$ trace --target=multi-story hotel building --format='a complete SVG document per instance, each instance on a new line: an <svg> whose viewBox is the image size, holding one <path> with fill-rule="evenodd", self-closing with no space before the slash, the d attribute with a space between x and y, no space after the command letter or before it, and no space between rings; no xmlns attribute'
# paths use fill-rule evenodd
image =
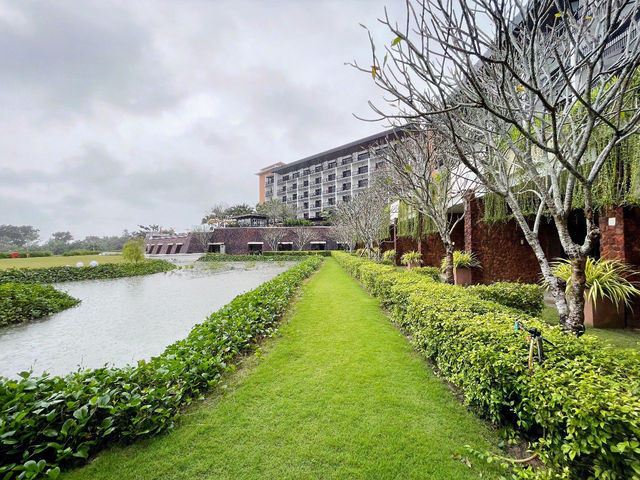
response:
<svg viewBox="0 0 640 480"><path fill-rule="evenodd" d="M276 164L265 168L256 174L260 177L260 203L275 199L296 207L298 218L312 219L321 217L321 211L330 209L340 203L349 201L352 197L367 188L374 173L384 165L384 160L379 154L388 142L395 140L402 130L398 127L286 164Z"/></svg>

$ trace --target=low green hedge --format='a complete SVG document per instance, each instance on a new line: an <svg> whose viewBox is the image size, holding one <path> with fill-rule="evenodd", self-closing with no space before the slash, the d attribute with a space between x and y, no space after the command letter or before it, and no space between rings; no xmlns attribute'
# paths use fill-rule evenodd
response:
<svg viewBox="0 0 640 480"><path fill-rule="evenodd" d="M208 253L198 259L199 261L208 262L231 262L240 261L244 262L253 261L261 262L270 261L299 261L308 256L326 256L322 250L319 255L309 254L299 254L299 252L265 252L261 254L252 255L250 254L234 255L228 254Z"/></svg>
<svg viewBox="0 0 640 480"><path fill-rule="evenodd" d="M148 260L143 262L135 263L103 264L93 267L87 266L83 267L67 266L36 268L28 268L0 270L0 284L9 283L48 283L97 279L105 279L144 275L168 271L176 268L175 264L162 260Z"/></svg>
<svg viewBox="0 0 640 480"><path fill-rule="evenodd" d="M331 256L331 251L321 250L305 250L301 251L263 251L262 254L264 256L280 256L284 255L291 256L303 256L314 255L327 256L325 257Z"/></svg>
<svg viewBox="0 0 640 480"><path fill-rule="evenodd" d="M4 480L15 478L27 471L25 478L56 476L60 468L86 458L100 449L108 442L128 442L172 428L179 410L218 384L223 374L233 368L233 362L239 355L250 352L259 339L271 336L276 332L279 320L304 279L313 273L322 263L321 257L310 257L257 288L236 298L201 324L195 326L187 337L171 345L159 356L135 366L122 368L103 368L72 373L65 377L40 376L36 378L25 372L20 380L0 379L0 477Z"/></svg>
<svg viewBox="0 0 640 480"><path fill-rule="evenodd" d="M467 290L485 300L494 301L503 305L518 309L532 315L538 315L542 312L543 306L543 291L540 285L503 282L497 282L490 285L476 285L468 287Z"/></svg>
<svg viewBox="0 0 640 480"><path fill-rule="evenodd" d="M611 349L590 334L577 338L513 308L480 298L478 291L431 281L416 281L408 273L380 271L373 290L392 313L392 320L408 333L415 348L437 365L439 374L458 387L468 404L488 420L517 429L523 437L529 440L549 470L533 472L530 467L520 475L539 475L545 478L585 479L590 478L617 479L640 479L640 351ZM547 360L530 371L527 364L529 345L525 334L513 328L516 319L541 330L555 346L546 348ZM334 256L346 270L369 286L371 271L348 255L337 252Z"/></svg>
<svg viewBox="0 0 640 480"><path fill-rule="evenodd" d="M53 256L53 252L49 251L15 251L11 252L0 252L0 259L13 258L13 253L18 253L18 258L27 258L46 257Z"/></svg>
<svg viewBox="0 0 640 480"><path fill-rule="evenodd" d="M99 251L84 249L78 249L76 250L72 250L62 253L62 256L77 256L96 255L102 252Z"/></svg>
<svg viewBox="0 0 640 480"><path fill-rule="evenodd" d="M63 292L59 291L48 285L34 284L5 283L0 285L0 327L13 323L25 322L67 309L78 304L80 301Z"/></svg>

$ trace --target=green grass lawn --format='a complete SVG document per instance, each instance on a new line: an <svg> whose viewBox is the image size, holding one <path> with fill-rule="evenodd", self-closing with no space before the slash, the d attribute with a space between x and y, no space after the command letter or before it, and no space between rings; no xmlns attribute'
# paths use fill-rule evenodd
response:
<svg viewBox="0 0 640 480"><path fill-rule="evenodd" d="M347 479L452 479L499 478L493 466L472 461L470 468L459 456L465 457L465 443L475 448L496 450L497 438L488 426L468 411L433 373L381 311L378 301L365 293L357 282L347 275L333 259L328 259L322 269L306 285L279 337L267 343L262 353L253 357L231 378L227 389L188 409L175 431L160 437L145 440L128 447L116 447L106 451L85 467L65 474L64 479Z"/></svg>
<svg viewBox="0 0 640 480"><path fill-rule="evenodd" d="M640 349L640 333L631 330L619 329L603 329L587 327L586 334L590 334L596 336L605 342L617 348L629 348ZM543 309L542 316L543 320L548 324L557 325L559 321L559 316L556 307L545 305Z"/></svg>
<svg viewBox="0 0 640 480"><path fill-rule="evenodd" d="M57 256L29 258L0 259L0 270L12 268L35 268L61 266L69 265L74 266L80 261L87 265L94 260L98 261L100 264L113 263L123 263L124 261L121 255L106 255L102 256L96 255L85 255L81 256Z"/></svg>

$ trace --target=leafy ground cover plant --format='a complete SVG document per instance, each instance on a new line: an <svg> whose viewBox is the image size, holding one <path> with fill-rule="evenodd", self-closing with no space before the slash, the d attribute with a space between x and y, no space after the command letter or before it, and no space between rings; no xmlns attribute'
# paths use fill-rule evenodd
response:
<svg viewBox="0 0 640 480"><path fill-rule="evenodd" d="M202 397L204 392L216 386L224 373L232 369L234 360L240 355L250 352L261 338L272 336L277 330L279 320L304 279L313 273L322 263L322 258L313 256L299 263L270 281L247 293L240 295L201 324L195 326L187 337L171 345L159 356L135 366L120 368L103 368L76 372L63 377L44 375L36 377L25 371L18 380L0 378L0 477L4 480L19 478L57 478L62 467L87 458L111 441L128 442L172 428L181 408Z"/></svg>
<svg viewBox="0 0 640 480"><path fill-rule="evenodd" d="M34 284L5 283L0 285L0 327L15 323L27 322L77 305L81 301L48 285Z"/></svg>
<svg viewBox="0 0 640 480"><path fill-rule="evenodd" d="M0 270L0 284L9 283L48 283L96 279L115 278L144 275L168 271L176 268L175 264L162 260L149 260L144 262L134 263L104 264L93 267L89 266L81 267L66 266L39 268L28 268Z"/></svg>
<svg viewBox="0 0 640 480"><path fill-rule="evenodd" d="M490 285L475 285L467 287L467 291L476 295L485 300L493 301L500 304L518 309L531 315L540 315L543 308L543 289L539 285L505 282L497 282Z"/></svg>
<svg viewBox="0 0 640 480"><path fill-rule="evenodd" d="M529 478L586 479L590 478L619 479L640 478L640 361L640 352L610 349L590 334L578 338L511 307L487 300L464 288L427 280L417 281L406 273L380 271L377 279L368 278L364 286L374 284L372 291L392 314L393 321L408 333L415 348L437 365L440 375L458 387L468 405L485 418L518 431L538 454L547 469L524 468L516 473ZM531 370L527 367L528 343L525 335L514 329L515 319L539 330L555 345L546 351L548 359ZM335 257L345 270L361 280L365 271L371 277L364 258L355 263L347 254L335 253Z"/></svg>
<svg viewBox="0 0 640 480"><path fill-rule="evenodd" d="M601 259L595 260L589 256L585 263L586 286L585 299L592 302L595 306L599 298L608 298L616 304L623 303L629 307L633 296L640 295L640 291L628 278L635 273L625 264L616 260ZM569 260L563 259L555 263L553 267L553 273L566 282L567 293L571 287L571 274L572 266Z"/></svg>

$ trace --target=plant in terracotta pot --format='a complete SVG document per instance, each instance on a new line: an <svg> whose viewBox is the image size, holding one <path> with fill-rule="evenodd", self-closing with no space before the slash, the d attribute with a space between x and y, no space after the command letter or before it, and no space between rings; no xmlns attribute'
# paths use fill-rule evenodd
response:
<svg viewBox="0 0 640 480"><path fill-rule="evenodd" d="M412 251L406 253L402 255L401 259L401 263L407 266L408 270L414 267L419 267L422 261L422 255L418 252Z"/></svg>
<svg viewBox="0 0 640 480"><path fill-rule="evenodd" d="M632 296L640 295L640 291L628 278L635 273L625 264L616 260L601 259L595 260L588 256L585 267L586 284L585 289L585 304L584 309L585 325L601 328L623 328L625 324L624 318L625 306L630 306ZM567 292L571 286L571 262L565 259L554 263L553 274L567 282Z"/></svg>
<svg viewBox="0 0 640 480"><path fill-rule="evenodd" d="M470 285L472 282L472 268L480 267L480 264L474 254L462 251L454 251L453 256L454 280L454 284L459 285ZM447 259L445 256L442 261L442 271L445 272Z"/></svg>

